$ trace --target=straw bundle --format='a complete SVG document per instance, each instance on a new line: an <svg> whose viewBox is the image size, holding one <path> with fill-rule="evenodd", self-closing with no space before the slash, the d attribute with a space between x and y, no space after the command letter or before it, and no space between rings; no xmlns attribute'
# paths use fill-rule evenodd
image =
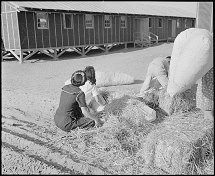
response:
<svg viewBox="0 0 215 176"><path fill-rule="evenodd" d="M137 154L141 146L142 146L140 142L145 138L149 132L153 130L154 125L145 120L145 113L141 109L144 104L143 102L139 101L131 96L126 95L113 92L107 92L106 89L103 93L107 96L109 103L106 107L106 111L109 115L106 120L102 127L88 130L79 129L74 132L76 137L68 140L64 147L69 148L77 153L78 158L92 164L97 165L102 168L108 168L108 171L114 174L139 174L143 172L144 162L142 157ZM101 117L106 116L105 112L104 114L100 113Z"/></svg>
<svg viewBox="0 0 215 176"><path fill-rule="evenodd" d="M144 95L143 100L148 106L155 109L158 106L168 114L170 115L174 113L177 113L188 112L191 110L195 107L194 98L195 100L195 93L190 89L187 90L187 91L180 93L176 95L171 98L167 93L165 89L161 90L157 90L153 88L152 88Z"/></svg>
<svg viewBox="0 0 215 176"><path fill-rule="evenodd" d="M142 152L145 160L145 164L149 166L152 165L157 167L161 169L170 174L195 174L204 172L204 167L209 159L213 156L213 127L211 121L203 119L201 112L194 112L185 114L178 115L172 115L165 119L165 120L162 124L158 125L157 129L151 132L146 138Z"/></svg>

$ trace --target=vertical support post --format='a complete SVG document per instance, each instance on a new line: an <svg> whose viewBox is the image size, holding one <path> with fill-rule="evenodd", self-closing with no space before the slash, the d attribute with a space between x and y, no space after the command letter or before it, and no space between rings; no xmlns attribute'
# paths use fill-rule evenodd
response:
<svg viewBox="0 0 215 176"><path fill-rule="evenodd" d="M105 45L105 51L107 54L108 50L108 45Z"/></svg>
<svg viewBox="0 0 215 176"><path fill-rule="evenodd" d="M80 55L85 56L85 49L86 48L82 47L82 54Z"/></svg>
<svg viewBox="0 0 215 176"><path fill-rule="evenodd" d="M21 49L20 52L19 50L20 56L19 63L23 63L23 53Z"/></svg>
<svg viewBox="0 0 215 176"><path fill-rule="evenodd" d="M125 43L125 49L127 49L127 43Z"/></svg>
<svg viewBox="0 0 215 176"><path fill-rule="evenodd" d="M58 50L54 49L54 55L53 59L58 59L57 55L57 51Z"/></svg>

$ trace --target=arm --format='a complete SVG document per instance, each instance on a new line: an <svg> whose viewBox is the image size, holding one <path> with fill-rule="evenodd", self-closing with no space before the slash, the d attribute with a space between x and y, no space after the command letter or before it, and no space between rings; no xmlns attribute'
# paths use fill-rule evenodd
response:
<svg viewBox="0 0 215 176"><path fill-rule="evenodd" d="M92 114L90 112L86 104L85 98L85 94L82 92L80 93L79 93L76 99L79 105L79 106L81 109L84 116L89 118L95 121L95 122L97 126L101 126L103 122L98 118L96 117Z"/></svg>
<svg viewBox="0 0 215 176"><path fill-rule="evenodd" d="M102 106L106 105L106 101L105 100L100 93L99 89L95 86L97 85L94 85L92 92L93 96L98 104L101 106Z"/></svg>
<svg viewBox="0 0 215 176"><path fill-rule="evenodd" d="M93 115L89 112L87 107L81 107L82 112L84 116L89 118L95 121L95 122L97 126L101 126L103 122L98 118Z"/></svg>
<svg viewBox="0 0 215 176"><path fill-rule="evenodd" d="M99 95L95 96L95 99L97 103L101 106L105 106L106 104L106 102L100 93Z"/></svg>

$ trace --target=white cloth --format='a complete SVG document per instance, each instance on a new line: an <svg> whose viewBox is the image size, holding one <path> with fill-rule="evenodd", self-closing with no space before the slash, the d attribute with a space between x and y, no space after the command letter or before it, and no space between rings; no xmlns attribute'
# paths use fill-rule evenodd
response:
<svg viewBox="0 0 215 176"><path fill-rule="evenodd" d="M79 87L85 94L86 103L89 104L93 97L94 97L100 94L99 90L96 86L95 84L91 84L89 80L88 79L84 85ZM65 85L71 84L71 79L68 79L65 83Z"/></svg>

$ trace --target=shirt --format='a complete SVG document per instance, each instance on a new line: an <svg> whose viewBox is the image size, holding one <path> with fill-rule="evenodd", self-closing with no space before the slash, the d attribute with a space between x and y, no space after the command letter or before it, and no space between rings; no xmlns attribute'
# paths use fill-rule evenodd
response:
<svg viewBox="0 0 215 176"><path fill-rule="evenodd" d="M71 121L77 120L78 118L83 117L83 115L80 107L87 107L84 94L81 90L81 89L71 84L63 87L61 92L60 99L59 107L57 108L56 113L54 117L55 122L57 126L63 130L67 130L68 123L69 124L71 124Z"/></svg>
<svg viewBox="0 0 215 176"><path fill-rule="evenodd" d="M86 103L89 104L92 98L93 97L94 97L100 94L99 90L95 84L90 84L92 83L88 80L87 80L84 85L79 87L84 93L85 95ZM71 84L71 79L68 79L65 83L65 85L67 85Z"/></svg>
<svg viewBox="0 0 215 176"><path fill-rule="evenodd" d="M156 77L156 76L167 75L168 76L168 72L169 72L169 62L164 58L163 57L158 57L153 60L149 65L149 68L152 67L153 69L155 69L155 67L153 67L153 65L156 65L156 70L153 71L153 73L151 73L152 71L149 72L149 73L147 73L147 76L148 74L152 74L153 77Z"/></svg>

